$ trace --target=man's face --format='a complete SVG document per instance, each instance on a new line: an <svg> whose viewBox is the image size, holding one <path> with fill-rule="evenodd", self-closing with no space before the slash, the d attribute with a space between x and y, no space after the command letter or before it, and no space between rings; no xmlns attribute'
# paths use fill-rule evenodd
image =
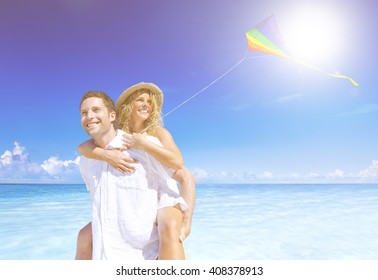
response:
<svg viewBox="0 0 378 280"><path fill-rule="evenodd" d="M113 124L112 123L115 119L115 112L111 112L109 113L107 108L104 104L101 98L95 97L91 97L86 99L82 102L80 110L81 116L81 123L83 128L90 136L94 137L98 137L106 134L111 128Z"/></svg>

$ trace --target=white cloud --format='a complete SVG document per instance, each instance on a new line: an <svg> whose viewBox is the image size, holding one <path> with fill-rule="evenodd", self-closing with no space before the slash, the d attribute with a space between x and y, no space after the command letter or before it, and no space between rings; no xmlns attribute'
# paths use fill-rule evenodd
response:
<svg viewBox="0 0 378 280"><path fill-rule="evenodd" d="M253 170L245 171L240 171L226 170L210 172L204 168L196 168L190 169L198 182L229 183L261 183L265 182L278 183L282 182L289 183L301 183L305 182L318 183L347 182L378 182L378 160L372 160L371 164L365 169L347 173L339 169L323 174L315 171L305 174L294 172L286 174L274 174L270 171L265 171L261 173L254 172ZM29 154L25 152L26 148L16 141L12 150L5 150L0 157L0 183L35 182L82 182L78 166L80 157L70 160L61 160L56 156L52 156L45 160L41 164L29 161Z"/></svg>
<svg viewBox="0 0 378 280"><path fill-rule="evenodd" d="M279 103L283 103L288 102L292 100L297 99L303 96L303 94L291 94L293 95L289 95L281 97L280 97L274 100L274 102Z"/></svg>
<svg viewBox="0 0 378 280"><path fill-rule="evenodd" d="M373 160L371 164L367 169L359 171L357 175L357 176L363 180L376 179L378 179L378 160Z"/></svg>
<svg viewBox="0 0 378 280"><path fill-rule="evenodd" d="M13 152L7 150L1 155L0 160L1 165L5 166L9 166L15 163L27 162L28 154L23 154L23 152L25 149L25 147L19 146L21 145L17 142L14 142L14 147Z"/></svg>
<svg viewBox="0 0 378 280"><path fill-rule="evenodd" d="M262 174L256 177L260 178L267 179L272 179L273 177L273 173L269 172L270 171L266 171L262 173Z"/></svg>
<svg viewBox="0 0 378 280"><path fill-rule="evenodd" d="M327 174L327 177L332 178L344 178L345 176L345 175L344 171L337 169L336 170L332 172Z"/></svg>
<svg viewBox="0 0 378 280"><path fill-rule="evenodd" d="M305 176L305 177L310 178L320 178L321 176L319 173L315 172L311 172L306 175Z"/></svg>
<svg viewBox="0 0 378 280"><path fill-rule="evenodd" d="M13 182L14 180L18 180L27 177L36 177L41 173L42 169L38 164L30 162L28 159L28 154L26 153L24 154L25 147L22 147L18 142L14 142L14 148L12 152L7 150L1 155L0 160L0 180Z"/></svg>
<svg viewBox="0 0 378 280"><path fill-rule="evenodd" d="M236 172L232 171L220 171L222 172L215 173L214 176L215 179L232 179L230 180L236 179L238 178L238 174Z"/></svg>
<svg viewBox="0 0 378 280"><path fill-rule="evenodd" d="M230 110L238 112L240 111L244 111L250 109L252 105L250 103L246 102L245 103L241 103L234 105L230 108Z"/></svg>
<svg viewBox="0 0 378 280"><path fill-rule="evenodd" d="M346 112L335 115L337 116L350 116L357 115L366 114L378 111L378 104L366 104L351 111Z"/></svg>
<svg viewBox="0 0 378 280"><path fill-rule="evenodd" d="M203 169L199 168L194 168L192 171L193 176L195 176L196 180L204 180L208 179L209 176L207 171Z"/></svg>
<svg viewBox="0 0 378 280"><path fill-rule="evenodd" d="M216 182L230 183L235 182L239 182L240 180L240 179L239 175L235 172L231 170L227 171L223 170L222 171L216 172L209 174L208 173L207 179L208 177L207 181Z"/></svg>
<svg viewBox="0 0 378 280"><path fill-rule="evenodd" d="M68 160L62 161L58 159L59 158L54 156L46 160L41 164L34 162L30 162L28 153L25 153L26 148L22 146L17 142L14 142L14 146L13 151L7 150L0 156L0 182L12 183L23 182L67 182L70 180L80 181L80 177L78 168L79 156L74 160Z"/></svg>
<svg viewBox="0 0 378 280"><path fill-rule="evenodd" d="M74 160L59 160L59 158L55 156L53 156L46 160L40 166L49 174L56 177L56 176L60 176L65 175L65 174L74 172L76 170L79 163L80 157L78 157Z"/></svg>
<svg viewBox="0 0 378 280"><path fill-rule="evenodd" d="M7 149L1 157L0 156L0 161L3 166L11 165L13 160L13 156L11 152L8 150Z"/></svg>
<svg viewBox="0 0 378 280"><path fill-rule="evenodd" d="M299 179L301 176L299 173L295 172L293 173L292 173L288 176L291 178L295 179Z"/></svg>
<svg viewBox="0 0 378 280"><path fill-rule="evenodd" d="M316 183L341 183L339 182L347 183L378 182L378 160L373 160L371 164L368 168L355 172L350 172L348 173L340 169L336 169L332 172L322 173L313 171L306 174L302 174L298 172L294 172L286 174L274 174L270 171L266 171L261 173L256 173L252 171L244 172L227 171L213 172L209 172L202 168L193 169L193 173L197 180L197 182L213 182L226 183L230 182L241 183Z"/></svg>
<svg viewBox="0 0 378 280"><path fill-rule="evenodd" d="M25 147L19 146L21 145L17 142L14 142L14 146L15 146L13 150L13 155L23 157L25 157L26 159L27 155L28 154L23 155L23 151L25 150Z"/></svg>
<svg viewBox="0 0 378 280"><path fill-rule="evenodd" d="M257 175L255 173L251 172L244 172L242 176L242 178L244 178L247 182L250 181L255 181L257 177Z"/></svg>

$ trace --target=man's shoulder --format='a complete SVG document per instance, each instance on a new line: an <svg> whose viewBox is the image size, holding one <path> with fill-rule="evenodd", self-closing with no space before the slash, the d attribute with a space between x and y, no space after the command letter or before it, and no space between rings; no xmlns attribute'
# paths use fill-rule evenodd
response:
<svg viewBox="0 0 378 280"><path fill-rule="evenodd" d="M94 159L89 158L82 155L80 156L79 165L82 166L91 166L101 163L102 161Z"/></svg>
<svg viewBox="0 0 378 280"><path fill-rule="evenodd" d="M89 162L89 158L86 157L82 155L80 156L79 165L88 164Z"/></svg>

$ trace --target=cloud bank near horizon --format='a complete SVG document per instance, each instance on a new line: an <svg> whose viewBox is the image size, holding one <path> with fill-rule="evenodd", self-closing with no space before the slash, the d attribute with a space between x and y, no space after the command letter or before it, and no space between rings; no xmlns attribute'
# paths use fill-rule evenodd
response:
<svg viewBox="0 0 378 280"><path fill-rule="evenodd" d="M198 183L307 183L378 183L378 160L372 160L371 165L364 169L354 172L346 172L340 169L336 169L325 174L314 171L304 174L297 172L293 172L289 174L275 174L268 170L261 173L256 173L252 171L245 171L241 172L229 170L210 172L205 168L198 167L190 168ZM15 140L13 150L5 150L0 157L0 183L83 183L78 166L80 158L79 156L71 160L62 160L55 156L51 156L41 163L31 162L25 147Z"/></svg>
<svg viewBox="0 0 378 280"><path fill-rule="evenodd" d="M22 146L19 142L15 141L14 144L13 150L5 150L0 157L0 183L19 183L23 182L38 183L51 183L80 182L80 175L78 167L80 156L73 160L61 160L56 156L52 156L45 160L40 164L35 162L31 162L29 158L29 153L25 153L26 148Z"/></svg>
<svg viewBox="0 0 378 280"><path fill-rule="evenodd" d="M199 182L219 182L230 183L234 182L245 183L378 183L378 160L372 160L371 164L365 169L354 172L345 172L339 169L334 170L325 174L322 174L318 172L311 172L304 174L293 172L289 174L275 174L269 171L265 171L261 173L247 172L223 171L210 173L201 168L196 168L192 169L193 174Z"/></svg>

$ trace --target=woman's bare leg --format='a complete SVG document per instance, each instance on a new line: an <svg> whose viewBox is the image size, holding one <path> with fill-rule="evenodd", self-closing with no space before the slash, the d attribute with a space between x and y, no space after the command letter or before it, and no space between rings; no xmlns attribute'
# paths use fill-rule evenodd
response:
<svg viewBox="0 0 378 280"><path fill-rule="evenodd" d="M183 214L183 219L181 236L182 242L190 233L191 229L191 225L194 208L195 200L195 191L196 185L195 178L187 168L183 167L184 168L179 169L173 174L172 178L178 182L180 186L180 194L187 204L188 208Z"/></svg>
<svg viewBox="0 0 378 280"><path fill-rule="evenodd" d="M183 244L180 240L181 228L183 217L181 208L177 205L173 207L166 207L158 210L157 218L158 220L159 244L160 246L159 256L159 260L180 260L185 259Z"/></svg>
<svg viewBox="0 0 378 280"><path fill-rule="evenodd" d="M77 242L76 253L75 260L91 260L92 258L92 231L91 222L90 222L80 230L78 235Z"/></svg>

